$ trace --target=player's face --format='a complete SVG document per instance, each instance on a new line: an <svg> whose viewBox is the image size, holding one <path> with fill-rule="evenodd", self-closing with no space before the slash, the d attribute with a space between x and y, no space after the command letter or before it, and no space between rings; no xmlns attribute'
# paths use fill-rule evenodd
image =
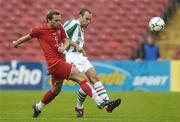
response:
<svg viewBox="0 0 180 122"><path fill-rule="evenodd" d="M53 17L51 21L50 19L50 24L52 28L58 28L56 27L60 24L61 16L62 15L53 15Z"/></svg>
<svg viewBox="0 0 180 122"><path fill-rule="evenodd" d="M80 17L81 26L84 27L89 26L87 25L91 22L92 16L92 14L86 11L83 16L81 14Z"/></svg>

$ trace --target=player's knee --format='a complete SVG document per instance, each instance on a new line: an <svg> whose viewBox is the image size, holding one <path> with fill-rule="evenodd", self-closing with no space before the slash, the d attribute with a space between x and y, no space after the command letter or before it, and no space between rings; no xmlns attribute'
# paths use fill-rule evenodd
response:
<svg viewBox="0 0 180 122"><path fill-rule="evenodd" d="M81 82L81 81L85 80L89 82L89 81L85 74L81 73L77 75L76 80L79 85Z"/></svg>
<svg viewBox="0 0 180 122"><path fill-rule="evenodd" d="M81 73L76 76L76 81L79 83L84 80L88 80L88 79L85 74Z"/></svg>

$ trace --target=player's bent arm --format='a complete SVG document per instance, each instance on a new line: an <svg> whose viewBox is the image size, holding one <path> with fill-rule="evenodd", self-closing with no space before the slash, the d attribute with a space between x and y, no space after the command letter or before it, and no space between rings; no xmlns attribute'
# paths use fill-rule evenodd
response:
<svg viewBox="0 0 180 122"><path fill-rule="evenodd" d="M73 41L70 40L70 46L71 46L75 47L78 52L83 53L84 56L86 56L86 54L85 50L78 45L78 44Z"/></svg>
<svg viewBox="0 0 180 122"><path fill-rule="evenodd" d="M81 48L78 44L70 40L69 43L69 45L74 47L78 50L80 48Z"/></svg>
<svg viewBox="0 0 180 122"><path fill-rule="evenodd" d="M71 46L75 47L78 52L84 54L82 55L86 56L86 54L85 50L76 43L70 40L70 46Z"/></svg>
<svg viewBox="0 0 180 122"><path fill-rule="evenodd" d="M16 48L21 44L28 41L32 39L32 37L28 34L24 36L15 41L13 41L13 47Z"/></svg>
<svg viewBox="0 0 180 122"><path fill-rule="evenodd" d="M69 41L71 41L67 38L64 38L63 41L63 45L58 48L58 52L61 53L63 53L69 45Z"/></svg>

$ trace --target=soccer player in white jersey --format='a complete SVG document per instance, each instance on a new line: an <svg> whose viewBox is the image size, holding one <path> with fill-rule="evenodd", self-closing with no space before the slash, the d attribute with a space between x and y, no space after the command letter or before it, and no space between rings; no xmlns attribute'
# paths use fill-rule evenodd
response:
<svg viewBox="0 0 180 122"><path fill-rule="evenodd" d="M84 44L84 30L88 25L91 21L92 15L91 11L88 9L84 8L80 10L78 19L71 19L65 22L64 27L65 30L70 40L70 45L67 49L65 54L66 60L69 63L73 64L79 71L84 72L92 84L99 96L106 101L110 101L105 88L104 87L102 83L98 78L95 70L91 63L88 60L86 56L85 52L83 48ZM77 104L75 108L75 110L78 118L79 117L83 117L84 113L83 103L87 95L80 87L78 94ZM121 103L121 99L117 99L111 102L113 103L109 105L106 108L107 112L112 112L114 108L116 108Z"/></svg>

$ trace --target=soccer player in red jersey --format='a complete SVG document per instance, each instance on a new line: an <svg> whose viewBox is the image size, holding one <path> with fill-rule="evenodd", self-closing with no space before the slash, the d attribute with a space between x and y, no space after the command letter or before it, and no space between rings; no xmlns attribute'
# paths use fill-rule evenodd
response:
<svg viewBox="0 0 180 122"><path fill-rule="evenodd" d="M50 102L60 93L64 78L65 79L69 79L74 81L78 83L83 91L93 99L96 103L99 108L103 108L103 107L108 105L112 103L111 102L107 102L100 98L94 89L89 83L88 79L85 74L78 71L75 67L68 63L66 63L63 52L65 51L65 50L69 45L69 40L66 35L65 31L60 23L61 17L60 13L56 10L53 10L49 11L46 18L47 22L39 25L32 29L32 31L28 34L22 37L15 41L13 41L13 47L16 48L21 44L30 40L33 38L37 38L44 53L48 66L48 70L52 77L52 88L48 91L45 94L39 103L33 105L34 113L33 112L33 117L37 117L40 115L42 107L44 106Z"/></svg>

